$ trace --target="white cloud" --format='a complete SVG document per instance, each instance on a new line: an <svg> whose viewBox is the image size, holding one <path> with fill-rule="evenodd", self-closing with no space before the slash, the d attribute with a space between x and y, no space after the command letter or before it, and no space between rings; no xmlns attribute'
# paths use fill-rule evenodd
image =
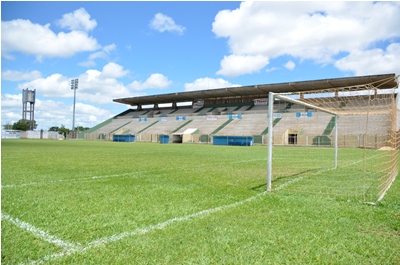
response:
<svg viewBox="0 0 400 265"><path fill-rule="evenodd" d="M22 110L22 93L18 95L6 94L2 94L1 97L1 103L2 111L3 113L3 108L8 109L12 108L20 110Z"/></svg>
<svg viewBox="0 0 400 265"><path fill-rule="evenodd" d="M10 70L5 70L7 71L3 71L1 75L2 80L14 81L33 80L41 77L41 73L39 71L35 70L34 70L30 72L25 72Z"/></svg>
<svg viewBox="0 0 400 265"><path fill-rule="evenodd" d="M195 81L191 83L187 83L184 85L185 89L185 91L191 91L204 90L221 88L232 87L239 87L242 85L234 84L233 84L221 78L216 79L207 77L203 78L199 78L195 80Z"/></svg>
<svg viewBox="0 0 400 265"><path fill-rule="evenodd" d="M356 50L367 50L383 41L400 37L400 3L395 2L273 2L242 2L238 9L220 11L216 16L212 25L212 31L219 37L228 38L228 44L232 55L225 56L221 63L221 69L218 73L228 76L234 76L249 73L248 68L244 67L240 69L224 62L231 56L262 56L268 59L276 58L280 56L287 55L303 60L309 59L321 64L334 63L336 56L344 52L350 52ZM260 64L251 71L252 72L262 69L266 65Z"/></svg>
<svg viewBox="0 0 400 265"><path fill-rule="evenodd" d="M288 61L284 66L285 68L289 70L293 70L295 67L296 66L294 62L292 61Z"/></svg>
<svg viewBox="0 0 400 265"><path fill-rule="evenodd" d="M268 73L271 72L281 69L276 67L272 67L270 68L266 68L265 71L266 72Z"/></svg>
<svg viewBox="0 0 400 265"><path fill-rule="evenodd" d="M78 76L79 80L79 86L77 92L77 100L82 101L87 101L101 104L112 103L113 98L127 97L131 95L127 87L121 82L116 79L127 75L128 70L124 70L123 67L115 63L109 63L103 67L101 72L97 70L93 69L88 70L84 73ZM31 90L36 89L36 94L45 97L58 97L69 98L73 97L73 93L70 87L70 81L71 79L60 74L56 73L44 78L43 77L27 82L18 85L18 89L23 89L28 88Z"/></svg>
<svg viewBox="0 0 400 265"><path fill-rule="evenodd" d="M107 78L119 78L123 77L129 73L129 71L127 70L123 70L123 68L122 66L112 62L109 63L103 67L102 76L102 77Z"/></svg>
<svg viewBox="0 0 400 265"><path fill-rule="evenodd" d="M29 55L34 55L39 62L45 57L70 57L79 52L92 51L96 50L101 47L97 42L97 40L87 35L87 33L82 31L60 32L56 34L49 28L50 24L43 25L35 24L28 20L18 19L10 21L2 21L1 25L2 39L1 37L2 56L6 58L12 58L11 52L20 52Z"/></svg>
<svg viewBox="0 0 400 265"><path fill-rule="evenodd" d="M134 90L139 90L137 91L148 89L164 89L170 86L173 83L167 77L161 74L157 73L155 73L150 76L147 80L143 82L139 81L135 81L128 85L128 87Z"/></svg>
<svg viewBox="0 0 400 265"><path fill-rule="evenodd" d="M60 101L35 99L35 119L38 125L38 129L42 129L46 130L53 126L59 126L64 125L68 128L72 123L72 104L67 104ZM78 102L77 101L75 112L75 122L76 126L92 127L105 120L113 116L114 116L109 110ZM21 110L22 106L22 94L14 95L6 94L1 97L2 105L2 109L1 116L3 124L16 122L22 118Z"/></svg>
<svg viewBox="0 0 400 265"><path fill-rule="evenodd" d="M96 65L95 59L99 59L98 58L105 60L108 60L110 52L116 49L116 45L114 44L109 44L111 45L104 46L101 51L98 51L93 53L88 56L88 59L82 62L78 63L78 65L85 67L92 67Z"/></svg>
<svg viewBox="0 0 400 265"><path fill-rule="evenodd" d="M216 73L218 74L230 77L234 77L238 76L242 74L250 74L258 71L264 67L269 63L268 57L261 55L230 55L228 56L224 56L224 58L221 62L221 69Z"/></svg>
<svg viewBox="0 0 400 265"><path fill-rule="evenodd" d="M91 21L90 17L90 13L89 15L84 8L80 8L71 13L64 14L62 18L63 19L58 20L58 24L63 28L66 28L72 30L86 31L87 32L93 30L97 25L97 24L96 20L92 19Z"/></svg>
<svg viewBox="0 0 400 265"><path fill-rule="evenodd" d="M181 35L182 35L185 29L185 27L176 24L174 20L172 18L161 13L157 13L151 21L149 25L151 29L156 30L160 32L168 31L171 32L175 32Z"/></svg>
<svg viewBox="0 0 400 265"><path fill-rule="evenodd" d="M19 84L17 88L21 90L27 88L30 90L36 89L36 95L40 94L41 96L48 97L70 97L70 90L69 79L57 73L58 74L53 74L45 78L41 77L31 81Z"/></svg>
<svg viewBox="0 0 400 265"><path fill-rule="evenodd" d="M344 57L336 62L335 66L342 71L349 71L353 72L357 75L367 75L389 73L400 73L400 43L396 43L388 46L386 50L380 49L362 50L358 50L352 51L349 55Z"/></svg>

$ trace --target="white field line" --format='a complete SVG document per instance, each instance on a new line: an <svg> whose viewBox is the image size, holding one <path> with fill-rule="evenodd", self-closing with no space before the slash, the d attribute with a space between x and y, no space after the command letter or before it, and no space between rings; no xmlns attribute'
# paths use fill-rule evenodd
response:
<svg viewBox="0 0 400 265"><path fill-rule="evenodd" d="M42 182L33 182L22 184L14 184L1 186L2 190L4 188L12 188L30 186L34 186L51 184L65 182L80 182L89 181L97 179L103 179L117 177L121 177L131 175L138 175L146 172L128 172L130 173L116 174L112 175L96 176L85 178L79 178L65 179L57 180Z"/></svg>
<svg viewBox="0 0 400 265"><path fill-rule="evenodd" d="M74 182L89 181L98 179L102 179L115 178L127 176L137 175L138 178L140 174L152 173L151 172L155 170L150 170L146 171L140 171L117 174L99 176L95 176L84 178L78 178L66 179L56 180L41 182L33 182L21 184L13 184L1 186L2 190L4 188L13 188L29 186L34 186L51 184L65 182ZM242 163L258 161L266 161L266 159L253 159L251 160L244 160L224 162L219 162L222 163ZM184 166L180 167L176 167L166 168L159 169L163 171L174 170L185 168ZM199 164L197 165L193 165L200 167L209 166L212 164Z"/></svg>
<svg viewBox="0 0 400 265"><path fill-rule="evenodd" d="M128 231L110 236L101 238L93 241L89 243L85 246L81 246L81 245L68 248L67 247L64 251L47 255L40 259L29 262L25 264L41 264L47 261L54 260L65 257L69 256L76 253L82 253L94 248L114 242L121 240L128 237L145 234L152 231L164 229L172 224L191 220L196 218L239 206L246 203L254 200L267 193L263 192L258 194L241 201L230 204L208 209L181 217L176 217L160 223L131 231Z"/></svg>
<svg viewBox="0 0 400 265"><path fill-rule="evenodd" d="M139 228L132 231L128 231L110 236L101 238L93 241L84 246L67 242L50 235L45 232L38 229L27 223L14 219L7 215L2 214L2 218L10 221L22 229L26 230L48 242L55 244L64 248L64 251L47 255L40 259L32 261L26 264L41 264L47 261L54 260L72 255L72 254L85 252L90 249L121 240L128 237L145 234L152 231L164 229L172 224L190 220L199 217L221 211L241 205L251 201L263 195L267 194L267 192L263 192L246 199L230 204L214 208L212 208L195 213L180 217L173 218L163 222L143 228ZM274 189L276 191L281 189L295 182L299 181L306 177L304 176L283 184ZM345 167L362 162L364 160L361 160L342 166ZM318 173L329 171L334 169L320 170ZM370 158L377 157L375 156Z"/></svg>
<svg viewBox="0 0 400 265"><path fill-rule="evenodd" d="M8 221L21 229L29 232L34 236L38 238L43 239L42 240L55 245L69 251L70 250L82 248L80 244L74 244L61 239L55 236L51 235L44 231L39 229L32 225L23 221L19 220L18 218L14 218L7 214L3 213L1 213L1 218Z"/></svg>
<svg viewBox="0 0 400 265"><path fill-rule="evenodd" d="M302 176L284 183L276 188L271 190L276 191L283 189L285 187L302 180L303 179L308 177L307 174L306 176ZM364 159L360 159L360 160L354 162L341 166L341 168L344 168L353 165L357 164L364 161ZM326 169L317 171L314 175L318 175L318 174L331 171L337 169L331 168L330 169ZM365 159L367 160L372 159L380 155L378 154Z"/></svg>

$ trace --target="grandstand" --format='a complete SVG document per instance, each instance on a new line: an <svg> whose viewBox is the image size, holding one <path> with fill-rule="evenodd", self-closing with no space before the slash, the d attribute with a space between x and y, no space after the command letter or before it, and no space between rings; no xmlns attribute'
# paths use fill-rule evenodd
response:
<svg viewBox="0 0 400 265"><path fill-rule="evenodd" d="M256 144L266 144L268 129L268 93L299 92L307 95L307 91L350 88L368 84L377 90L382 91L399 87L396 74L384 74L364 76L307 81L225 88L126 98L116 99L112 101L131 106L131 108L102 123L87 131L84 138L94 140L98 139L111 140L114 134L129 134L136 135L137 141L157 142L160 135L166 135L181 134L191 128L192 135L190 142L198 143L211 142L214 135L253 136ZM324 112L275 99L274 104L274 143L285 145L291 144L306 145L316 145L316 137L331 137L332 131L332 116ZM358 139L366 137L364 128L359 127L366 122L354 116L344 116L339 121L339 127L348 128L340 131L339 140L341 146L346 146L344 138L354 137ZM374 110L374 100L367 104L368 95L365 102L358 97L354 101L351 96L345 96L345 100L324 100L324 108L339 108L343 114L347 110L362 109ZM375 139L393 129L386 119L382 118L378 115L374 115L374 120L371 120L375 125L373 130L368 131L371 139ZM290 119L286 117L307 113L309 119ZM317 99L304 97L303 101L318 104ZM337 98L337 94L319 96ZM378 92L374 97L379 99L380 95ZM360 141L352 141L353 146ZM374 142L370 145L378 147ZM377 99L376 104L380 104Z"/></svg>

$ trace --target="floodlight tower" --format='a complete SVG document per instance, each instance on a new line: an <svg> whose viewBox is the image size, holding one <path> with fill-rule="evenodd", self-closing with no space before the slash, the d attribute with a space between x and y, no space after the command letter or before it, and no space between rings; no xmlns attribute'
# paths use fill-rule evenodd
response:
<svg viewBox="0 0 400 265"><path fill-rule="evenodd" d="M28 120L27 117L27 113L29 113L29 130L33 130L34 128L34 113L35 95L35 91L37 90L28 90L28 88L24 89L26 90L22 90L22 101L23 105L22 118L24 120ZM27 106L28 102L30 103L30 106L29 111Z"/></svg>
<svg viewBox="0 0 400 265"><path fill-rule="evenodd" d="M76 95L76 91L78 88L78 79L72 79L71 82L71 90L74 90L74 96L73 113L73 119L72 130L74 133L75 127L75 111Z"/></svg>

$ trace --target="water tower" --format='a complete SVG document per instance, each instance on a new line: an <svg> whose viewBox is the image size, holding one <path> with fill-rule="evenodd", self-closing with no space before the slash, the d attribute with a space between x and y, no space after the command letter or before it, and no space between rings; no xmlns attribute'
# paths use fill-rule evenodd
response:
<svg viewBox="0 0 400 265"><path fill-rule="evenodd" d="M33 130L34 128L34 115L35 95L35 91L37 90L28 90L28 88L24 90L22 90L22 100L23 104L22 119L28 121L29 121L29 130ZM27 115L29 112L29 119L27 119ZM28 108L28 102L29 104L29 111Z"/></svg>

